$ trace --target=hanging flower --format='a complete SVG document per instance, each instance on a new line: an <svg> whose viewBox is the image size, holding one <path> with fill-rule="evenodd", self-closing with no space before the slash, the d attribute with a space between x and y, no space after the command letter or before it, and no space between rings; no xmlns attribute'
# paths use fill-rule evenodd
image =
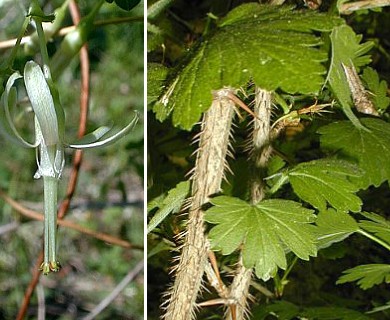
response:
<svg viewBox="0 0 390 320"><path fill-rule="evenodd" d="M110 128L104 126L85 136L74 143L66 143L64 139L64 129L65 115L59 100L59 95L51 80L46 79L40 66L32 60L25 64L23 77L17 72L13 73L8 80L1 101L4 108L0 108L0 132L11 141L25 147L36 149L36 159L38 168L33 178L43 177L44 183L44 213L45 217L44 236L44 260L41 266L42 273L47 274L51 271L55 272L60 269L60 265L56 258L57 198L58 181L61 176L64 166L64 147L80 149L106 146L116 141L125 135L134 127L138 120L138 112L127 126L112 136L106 137ZM13 123L10 111L16 104L17 99L16 88L12 85L20 78L24 78L25 87L34 112L35 134L35 141L31 143L22 138Z"/></svg>

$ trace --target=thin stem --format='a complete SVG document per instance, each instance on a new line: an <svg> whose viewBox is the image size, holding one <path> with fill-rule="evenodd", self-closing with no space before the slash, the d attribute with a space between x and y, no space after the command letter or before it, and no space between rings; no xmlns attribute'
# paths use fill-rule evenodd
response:
<svg viewBox="0 0 390 320"><path fill-rule="evenodd" d="M285 271L281 280L282 285L286 280L294 266L298 260L298 257L296 256L295 255L291 263L288 267L286 271Z"/></svg>
<svg viewBox="0 0 390 320"><path fill-rule="evenodd" d="M377 237L361 229L360 228L357 232L366 237L372 240L385 248L389 251L390 251L390 244L389 244Z"/></svg>
<svg viewBox="0 0 390 320"><path fill-rule="evenodd" d="M110 244L120 246L127 249L143 250L143 246L130 243L130 242L120 239L104 233L100 233L90 229L84 227L77 224L77 223L59 218L57 222L58 226L72 229L77 231L83 234L91 236L95 238L103 241ZM29 218L42 221L44 220L44 215L33 210L27 208L23 206L11 198L6 194L0 190L0 197L7 203L15 210L21 214ZM40 265L43 259L42 257L39 264Z"/></svg>
<svg viewBox="0 0 390 320"><path fill-rule="evenodd" d="M44 185L44 202L45 220L45 224L48 228L48 231L45 230L45 236L48 235L48 240L45 239L45 245L48 244L48 248L45 247L45 263L48 262L56 261L56 233L57 211L57 195L58 181L56 178L48 177L43 177ZM46 259L46 252L49 251L48 261Z"/></svg>
<svg viewBox="0 0 390 320"><path fill-rule="evenodd" d="M8 59L8 67L10 67L12 66L17 53L18 49L23 38L23 36L25 32L30 21L30 18L26 17L24 21L18 37L16 40L16 42L13 47L12 51Z"/></svg>
<svg viewBox="0 0 390 320"><path fill-rule="evenodd" d="M51 79L50 67L49 66L49 58L46 43L45 35L43 30L42 23L39 18L35 19L40 49L43 63L43 68L44 74L46 79Z"/></svg>

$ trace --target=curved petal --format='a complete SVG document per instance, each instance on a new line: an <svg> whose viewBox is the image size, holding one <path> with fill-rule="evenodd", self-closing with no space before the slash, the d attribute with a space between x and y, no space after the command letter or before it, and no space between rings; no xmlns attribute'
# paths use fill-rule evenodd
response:
<svg viewBox="0 0 390 320"><path fill-rule="evenodd" d="M135 111L135 116L131 122L125 127L120 131L113 135L103 140L99 141L99 140L101 136L95 140L95 141L88 144L83 143L83 138L79 141L73 144L69 144L68 147L78 149L92 148L97 147L106 146L111 144L115 142L124 136L133 129L136 124L137 123L139 118L138 113L139 112ZM97 131L105 127L101 127L93 132L92 134ZM104 131L103 129L102 132Z"/></svg>
<svg viewBox="0 0 390 320"><path fill-rule="evenodd" d="M11 141L25 147L35 148L39 142L37 141L33 144L26 141L19 133L14 125L13 120L10 113L10 106L16 106L16 88L13 87L14 82L18 79L23 77L18 72L14 72L10 77L7 82L6 87L1 99L4 106L0 111L0 133L7 137Z"/></svg>
<svg viewBox="0 0 390 320"><path fill-rule="evenodd" d="M41 69L40 66L33 61L28 61L25 66L24 70L25 86L35 114L42 132L43 138L46 145L54 145L59 143L58 122L53 99L49 87Z"/></svg>

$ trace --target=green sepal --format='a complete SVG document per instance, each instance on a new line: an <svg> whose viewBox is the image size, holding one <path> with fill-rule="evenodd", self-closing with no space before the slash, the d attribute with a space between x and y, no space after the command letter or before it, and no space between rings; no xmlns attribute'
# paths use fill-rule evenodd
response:
<svg viewBox="0 0 390 320"><path fill-rule="evenodd" d="M28 16L33 17L36 19L38 18L41 22L53 22L55 18L55 15L53 14L49 15L45 15L40 6L37 0L32 0L31 3L30 10L29 8Z"/></svg>

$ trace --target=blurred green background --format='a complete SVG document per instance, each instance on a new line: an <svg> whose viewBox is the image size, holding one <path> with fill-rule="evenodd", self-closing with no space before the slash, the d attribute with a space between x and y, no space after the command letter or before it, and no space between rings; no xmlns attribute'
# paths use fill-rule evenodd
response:
<svg viewBox="0 0 390 320"><path fill-rule="evenodd" d="M95 149L84 152L84 158L75 195L66 219L99 232L106 233L138 245L143 245L143 77L143 24L141 19L134 22L109 24L95 28L88 43L91 66L91 94L87 132L91 131L102 125L114 124L114 129L118 130L130 122L134 116L133 109L140 112L140 121L132 132L115 144L102 149ZM27 319L38 319L38 309L44 306L47 319L81 319L109 294L124 277L143 257L143 250L129 250L109 244L67 228L58 228L58 256L63 268L59 273L41 277L29 306ZM33 268L42 246L43 222L27 219L0 199L0 319L15 319L31 277ZM0 186L5 193L29 208L42 212L43 202L43 180L34 180L33 176L36 170L35 151L16 146L0 137ZM67 68L57 82L61 100L66 113L66 141L75 140L77 133L79 112L80 72L78 55ZM143 278L141 272L98 317L98 319L143 319ZM0 43L16 37L22 25L29 1L0 1ZM139 5L129 12L123 10L114 4L105 3L97 15L96 22L131 16L143 18L143 1ZM66 167L60 183L59 202L64 196L70 172L73 150L66 150ZM31 116L23 114L25 110L19 110L20 114L15 118L17 126L27 137L31 136ZM26 53L20 50L13 67L22 71L26 61L33 59L40 62L39 51ZM39 1L45 12L50 13L64 2L63 1ZM82 0L78 2L82 16L87 14L95 2ZM61 41L62 37L57 37L48 44L49 54L54 53ZM6 61L11 49L0 49L0 62ZM68 13L64 26L73 25Z"/></svg>

